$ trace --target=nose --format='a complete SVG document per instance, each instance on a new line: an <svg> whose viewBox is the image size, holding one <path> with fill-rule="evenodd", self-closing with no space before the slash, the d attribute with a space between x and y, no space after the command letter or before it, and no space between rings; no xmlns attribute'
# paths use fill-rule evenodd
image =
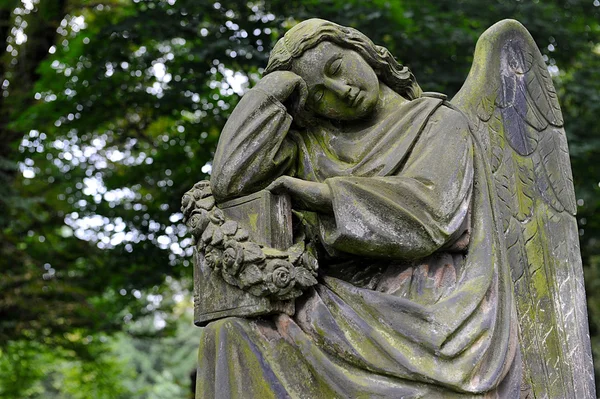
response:
<svg viewBox="0 0 600 399"><path fill-rule="evenodd" d="M325 85L327 89L328 89L334 93L342 99L346 100L349 98L351 90L351 86L344 81L337 79L332 79L330 78L325 81Z"/></svg>

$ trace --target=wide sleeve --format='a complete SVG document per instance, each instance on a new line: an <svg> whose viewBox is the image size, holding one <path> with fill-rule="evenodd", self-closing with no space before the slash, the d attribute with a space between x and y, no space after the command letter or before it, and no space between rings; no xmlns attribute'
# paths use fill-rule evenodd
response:
<svg viewBox="0 0 600 399"><path fill-rule="evenodd" d="M271 95L259 89L254 88L245 94L229 118L221 133L213 163L211 178L212 193L218 202L259 191L275 179L285 173L289 174L294 165L297 150L294 142L286 137L292 121L292 117L287 112L285 107Z"/></svg>
<svg viewBox="0 0 600 399"><path fill-rule="evenodd" d="M393 176L375 177L333 177L325 180L332 192L334 216L320 216L321 239L325 245L342 252L371 257L389 257L403 259L417 259L428 255L443 247L451 244L465 231L470 206L473 180L473 145L466 121L460 113L442 106L430 119L413 148L405 164Z"/></svg>

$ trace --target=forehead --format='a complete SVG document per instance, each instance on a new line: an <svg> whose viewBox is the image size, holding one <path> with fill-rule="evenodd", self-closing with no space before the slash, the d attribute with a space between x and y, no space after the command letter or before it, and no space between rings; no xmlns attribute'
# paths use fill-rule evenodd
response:
<svg viewBox="0 0 600 399"><path fill-rule="evenodd" d="M321 76L327 63L333 58L339 56L340 53L352 51L333 43L325 41L312 48L307 50L299 57L294 60L292 64L292 71L304 78L306 80L313 80L310 78L314 78Z"/></svg>

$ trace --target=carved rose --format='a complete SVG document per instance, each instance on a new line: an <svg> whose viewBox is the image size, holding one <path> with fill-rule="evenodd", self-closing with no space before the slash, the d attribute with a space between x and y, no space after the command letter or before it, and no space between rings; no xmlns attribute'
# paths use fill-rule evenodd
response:
<svg viewBox="0 0 600 399"><path fill-rule="evenodd" d="M192 234L197 237L201 235L205 228L206 228L209 221L207 215L206 211L201 211L203 212L196 213L191 216L187 224L190 229Z"/></svg>
<svg viewBox="0 0 600 399"><path fill-rule="evenodd" d="M226 248L222 256L223 268L228 274L236 275L239 271L243 263L244 259L244 251L242 246L238 243L234 241L228 241L226 244Z"/></svg>
<svg viewBox="0 0 600 399"><path fill-rule="evenodd" d="M186 193L182 198L182 206L181 208L184 214L186 214L186 210L191 203L192 201L192 197L188 194Z"/></svg>
<svg viewBox="0 0 600 399"><path fill-rule="evenodd" d="M281 259L273 259L267 263L265 271L267 275L266 281L273 283L280 291L287 291L287 289L291 289L293 285L295 277L295 271L294 267L291 263Z"/></svg>
<svg viewBox="0 0 600 399"><path fill-rule="evenodd" d="M219 269L222 263L222 259L223 255L222 251L216 248L212 247L207 247L205 254L205 262L208 267L214 269Z"/></svg>
<svg viewBox="0 0 600 399"><path fill-rule="evenodd" d="M214 199L211 190L209 181L202 181L197 184L183 196L181 209L184 216L184 222L189 223L189 219L197 210L201 209L207 211L211 210L214 206Z"/></svg>
<svg viewBox="0 0 600 399"><path fill-rule="evenodd" d="M283 288L287 286L292 280L292 275L291 271L294 270L289 268L283 267L281 267L273 271L273 280L274 284L280 288Z"/></svg>

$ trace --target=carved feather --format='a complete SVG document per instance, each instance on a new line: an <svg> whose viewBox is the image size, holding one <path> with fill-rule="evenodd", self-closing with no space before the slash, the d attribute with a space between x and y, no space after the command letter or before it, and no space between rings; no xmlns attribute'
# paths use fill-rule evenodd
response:
<svg viewBox="0 0 600 399"><path fill-rule="evenodd" d="M536 178L536 184L539 195L543 198L544 201L557 211L560 212L564 211L564 207L557 197L553 190L542 160L540 153L535 153L532 157Z"/></svg>
<svg viewBox="0 0 600 399"><path fill-rule="evenodd" d="M576 212L576 203L568 150L564 129L560 128L551 128L542 133L540 143L540 155L544 170L553 192L564 208L574 216ZM561 212L561 209L556 210Z"/></svg>
<svg viewBox="0 0 600 399"><path fill-rule="evenodd" d="M516 107L516 110L520 117L532 128L537 132L539 132L547 128L548 124L547 120L544 117L539 111L532 98L527 92L526 83L526 78L521 76L518 89L520 96L525 99L526 103L524 107ZM527 73L531 74L532 72Z"/></svg>
<svg viewBox="0 0 600 399"><path fill-rule="evenodd" d="M537 108L550 124L560 128L563 124L563 119L556 93L544 61L540 60L532 71L527 77L527 86L528 92Z"/></svg>
<svg viewBox="0 0 600 399"><path fill-rule="evenodd" d="M523 156L530 155L537 148L537 131L527 124L523 118L517 113L515 106L511 106L502 110L502 118L505 129L507 141L516 152ZM522 100L524 103L525 99Z"/></svg>
<svg viewBox="0 0 600 399"><path fill-rule="evenodd" d="M505 142L501 136L503 128L502 121L499 116L497 112L496 112L493 119L489 120L488 127L489 136L489 140L491 144L490 154L491 162L491 169L494 174L499 168L503 161L504 155L504 146Z"/></svg>
<svg viewBox="0 0 600 399"><path fill-rule="evenodd" d="M570 368L564 366L564 362L567 357L567 353L563 352L562 342L564 337L558 334L565 329L560 328L564 325L560 317L560 309L555 300L555 290L558 284L555 279L553 263L548 248L547 237L541 231L543 212L536 212L536 218L525 226L526 249L531 279L530 286L536 312L536 320L535 325L538 331L538 335L543 353L555 355L543 357L550 387L552 392L573 392Z"/></svg>
<svg viewBox="0 0 600 399"><path fill-rule="evenodd" d="M499 168L494 174L494 184L498 201L497 202L497 207L500 213L502 225L502 230L505 234L509 229L509 224L513 214L513 207L514 199L513 195L514 179L513 162L504 162L504 158L505 150L502 153L502 161L500 164Z"/></svg>
<svg viewBox="0 0 600 399"><path fill-rule="evenodd" d="M535 196L534 191L534 185L533 164L530 158L523 158L513 152L512 159L516 166L515 168L516 176L513 189L515 202L513 207L515 216L519 221L523 222L527 220L532 216Z"/></svg>
<svg viewBox="0 0 600 399"><path fill-rule="evenodd" d="M496 99L494 98L483 97L478 104L477 109L477 114L478 118L482 121L487 122L493 114L495 109L495 105ZM498 89L493 90L496 92Z"/></svg>

